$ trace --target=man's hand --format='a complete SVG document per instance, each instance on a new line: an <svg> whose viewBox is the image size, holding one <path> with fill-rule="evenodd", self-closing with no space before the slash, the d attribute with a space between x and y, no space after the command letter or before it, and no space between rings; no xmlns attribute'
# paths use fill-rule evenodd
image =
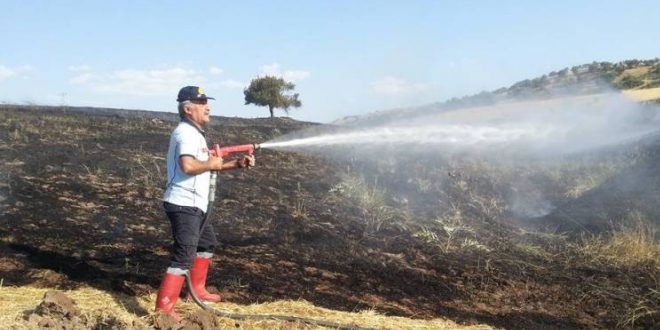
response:
<svg viewBox="0 0 660 330"><path fill-rule="evenodd" d="M254 156L255 155L245 155L242 159L238 160L237 163L239 168L250 167L252 167L256 165L256 160Z"/></svg>
<svg viewBox="0 0 660 330"><path fill-rule="evenodd" d="M210 168L210 170L214 170L217 171L222 170L223 164L223 159L222 157L218 157L211 155L209 155L209 158L207 162Z"/></svg>

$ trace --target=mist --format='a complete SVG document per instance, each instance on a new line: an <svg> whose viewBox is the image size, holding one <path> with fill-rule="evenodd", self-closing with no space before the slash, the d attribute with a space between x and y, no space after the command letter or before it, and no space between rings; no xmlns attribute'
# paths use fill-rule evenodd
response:
<svg viewBox="0 0 660 330"><path fill-rule="evenodd" d="M286 135L264 143L261 147L288 150L305 149L323 153L323 148L349 146L353 149L368 148L375 146L404 146L427 151L431 148L439 152L468 152L485 156L503 152L520 156L559 155L568 153L585 152L601 148L634 142L658 131L658 116L651 108L635 102L617 93L609 93L586 96L557 98L539 101L511 102L479 107L445 111L441 109L409 110L401 113L381 114L372 117L366 116L344 125L331 125Z"/></svg>
<svg viewBox="0 0 660 330"><path fill-rule="evenodd" d="M659 135L660 119L656 108L632 101L617 92L584 96L560 97L537 101L503 102L487 106L448 110L439 106L378 113L288 134L261 144L263 148L315 154L349 166L351 173L393 195L392 200L408 200L410 204L394 206L428 209L430 203L435 203L436 213L425 213L423 217L443 218L444 212L464 201L465 213L477 218L481 216L473 207L475 200L502 201L500 216L526 220L541 219L558 210L557 204L567 202L567 196L574 199L595 188L617 173L632 165L632 160L620 155L641 141L651 141Z"/></svg>

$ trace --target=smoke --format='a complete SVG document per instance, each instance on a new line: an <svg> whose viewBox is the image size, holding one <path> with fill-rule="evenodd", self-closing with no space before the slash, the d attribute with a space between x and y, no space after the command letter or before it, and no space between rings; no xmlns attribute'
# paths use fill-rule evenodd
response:
<svg viewBox="0 0 660 330"><path fill-rule="evenodd" d="M512 187L509 198L510 209L514 216L518 218L527 218L525 219L539 218L550 214L556 207L545 197L543 192L534 184L523 178L512 183Z"/></svg>
<svg viewBox="0 0 660 330"><path fill-rule="evenodd" d="M649 138L657 138L660 125L657 108L633 102L617 92L584 96L564 97L535 101L497 103L493 105L451 110L439 106L380 113L288 134L261 144L263 148L310 153L324 156L352 166L361 175L375 181L397 199L405 199L435 213L422 212L426 218L442 216L442 209L463 201L466 208L463 213L475 218L475 205L487 205L486 201L502 200L507 206L490 207L517 219L539 219L555 211L558 203L565 202L570 191L574 196L594 187L628 164L626 159L613 160L610 152L631 149L627 147ZM481 210L492 215L493 211Z"/></svg>

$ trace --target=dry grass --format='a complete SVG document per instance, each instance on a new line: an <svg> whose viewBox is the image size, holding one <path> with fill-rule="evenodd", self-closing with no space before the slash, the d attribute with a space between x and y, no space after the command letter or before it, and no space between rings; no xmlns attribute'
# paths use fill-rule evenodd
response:
<svg viewBox="0 0 660 330"><path fill-rule="evenodd" d="M627 75L632 76L641 76L647 74L650 68L650 66L641 66L639 67L632 68L630 69L626 69L622 74L621 73L617 79L619 79L622 77Z"/></svg>
<svg viewBox="0 0 660 330"><path fill-rule="evenodd" d="M387 194L384 188L379 188L377 180L373 185L369 185L363 177L344 176L343 181L335 186L329 191L341 194L357 201L362 211L367 227L367 232L378 232L383 225L391 223L395 217L397 211L386 204Z"/></svg>
<svg viewBox="0 0 660 330"><path fill-rule="evenodd" d="M624 90L623 93L626 96L636 101L647 101L660 99L660 86L655 88L643 89L638 89Z"/></svg>
<svg viewBox="0 0 660 330"><path fill-rule="evenodd" d="M291 214L292 218L297 219L307 219L308 217L306 202L304 199L297 199L295 203L291 212Z"/></svg>
<svg viewBox="0 0 660 330"><path fill-rule="evenodd" d="M147 297L132 297L119 293L112 294L92 288L82 288L77 290L64 292L67 296L71 297L84 315L90 319L104 319L110 317L126 324L141 323L146 326L146 320L135 315L142 308L149 309L152 303ZM33 329L34 325L23 320L24 314L33 311L39 304L47 291L52 290L47 288L19 287L1 287L0 292L0 298L4 303L0 307L0 329Z"/></svg>
<svg viewBox="0 0 660 330"><path fill-rule="evenodd" d="M633 327L641 320L645 318L656 319L660 316L660 278L655 278L660 272L660 243L656 239L656 227L648 222L644 221L641 216L633 214L633 225L616 230L608 236L602 236L586 239L580 246L581 252L593 263L597 265L607 265L625 269L639 267L646 269L648 276L655 279L656 286L639 290L630 291L629 289L595 288L594 292L603 292L616 297L628 305L628 310L619 317L619 326L624 328Z"/></svg>
<svg viewBox="0 0 660 330"><path fill-rule="evenodd" d="M420 330L424 329L453 330L483 330L496 328L485 325L462 326L448 320L437 319L431 320L415 320L407 318L381 315L373 311L365 311L357 313L343 312L317 307L305 301L279 301L262 304L242 305L230 303L216 304L212 307L225 311L244 314L260 314L296 316L382 329L401 329ZM71 291L66 291L65 294L74 300L84 315L91 319L102 319L113 318L127 325L142 327L147 325L147 315L140 311L153 311L155 294L137 297L116 293L111 294L94 288L84 287ZM23 314L32 311L41 301L45 293L51 289L44 288L21 287L0 287L0 317L0 329L33 329L34 325L23 320ZM290 329L327 329L322 327L279 321L237 321L227 318L219 318L220 328L253 330ZM199 307L192 303L181 301L177 305L177 310L183 314L191 314L198 311Z"/></svg>
<svg viewBox="0 0 660 330"><path fill-rule="evenodd" d="M604 262L610 265L617 266L638 266L643 265L651 268L660 271L660 243L655 240L656 228L651 224L640 219L637 219L632 226L622 228L613 232L607 236L601 236L585 239L581 247L582 252L593 260L599 262Z"/></svg>

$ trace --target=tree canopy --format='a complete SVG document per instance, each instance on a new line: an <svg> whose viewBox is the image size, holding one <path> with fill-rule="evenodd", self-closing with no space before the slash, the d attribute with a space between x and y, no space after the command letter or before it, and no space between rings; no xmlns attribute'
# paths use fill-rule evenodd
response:
<svg viewBox="0 0 660 330"><path fill-rule="evenodd" d="M290 107L301 107L301 102L298 93L288 94L296 88L293 83L285 81L284 79L271 76L265 76L253 79L248 87L244 91L246 105L251 104L259 106L268 106L270 112L270 116L274 118L274 108L282 108L287 114Z"/></svg>

